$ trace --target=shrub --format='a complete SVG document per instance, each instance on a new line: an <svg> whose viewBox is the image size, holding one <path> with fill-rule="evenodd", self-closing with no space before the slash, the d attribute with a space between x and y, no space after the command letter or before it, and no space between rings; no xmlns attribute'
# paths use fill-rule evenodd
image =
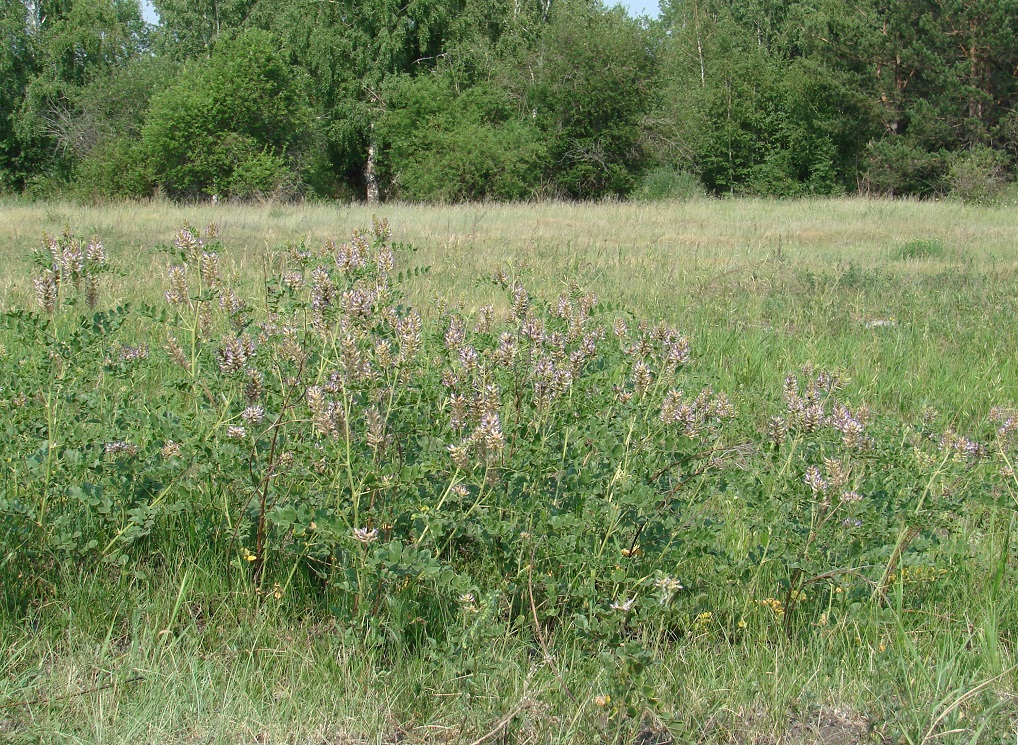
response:
<svg viewBox="0 0 1018 745"><path fill-rule="evenodd" d="M182 228L173 244L163 307L106 307L103 281L109 268L101 242L70 235L47 240L35 257L37 312L14 308L3 315L1 352L20 362L0 367L5 436L0 442L0 460L20 466L0 472L0 534L10 565L41 573L56 562L108 562L132 572L166 554L164 546L196 545L225 557L224 570L252 582L263 598L283 597L296 576L313 585L340 624L392 653L455 646L482 621L505 628L532 614L597 649L613 648L623 662L644 659L640 633L691 634L709 592L712 623L734 639L750 624L764 634L811 630L868 616L896 588L898 609L924 597L902 579L928 570L952 550L954 534L978 505L1009 505L1015 494L1009 463L1018 452L1018 411L996 410L984 442L922 424L908 424L844 400L840 375L808 367L784 380L764 422L747 416L694 365L689 339L671 326L641 322L572 285L550 303L530 294L520 279L500 269L492 279L506 293L504 312L485 306L472 316L437 306L429 323L404 303L388 225L377 221L372 234L356 232L346 244L280 246L264 264L272 268L261 297L243 298L221 274L217 229ZM638 676L618 680L620 701L640 690ZM28 588L47 585L18 575Z"/></svg>
<svg viewBox="0 0 1018 745"><path fill-rule="evenodd" d="M296 176L287 166L283 157L263 151L252 155L240 161L234 166L227 188L229 194L234 198L243 199L270 197L286 199L297 193L298 185Z"/></svg>
<svg viewBox="0 0 1018 745"><path fill-rule="evenodd" d="M415 79L402 78L389 86L387 109L376 130L383 145L383 175L388 177L390 196L412 200L458 201L491 199L518 200L533 197L539 187L548 156L539 131L531 122L518 119L505 93L485 84L476 85L460 95L454 91L450 82L438 76L426 76Z"/></svg>
<svg viewBox="0 0 1018 745"><path fill-rule="evenodd" d="M78 164L75 171L75 186L78 192L88 198L101 198L122 197L137 198L151 195L153 178L144 148L137 143L126 139L113 138L97 147Z"/></svg>
<svg viewBox="0 0 1018 745"><path fill-rule="evenodd" d="M655 62L637 21L627 17L621 8L606 13L576 4L552 5L552 18L544 32L539 56L532 64L536 77L527 105L544 134L550 155L551 179L571 197L585 199L627 196L636 186L645 158L642 142L642 119L649 106Z"/></svg>
<svg viewBox="0 0 1018 745"><path fill-rule="evenodd" d="M868 150L868 163L865 170L864 183L867 191L890 196L903 195L931 196L943 192L945 187L946 160L943 153L929 152L899 135L870 143Z"/></svg>
<svg viewBox="0 0 1018 745"><path fill-rule="evenodd" d="M681 170L673 166L661 166L649 170L644 174L640 187L636 193L636 197L641 200L654 201L677 199L691 199L704 196L705 192L704 187L696 176L688 171Z"/></svg>
<svg viewBox="0 0 1018 745"><path fill-rule="evenodd" d="M965 202L984 204L993 202L1005 189L1007 182L1007 158L1005 153L986 147L977 147L952 154L947 178L951 195Z"/></svg>
<svg viewBox="0 0 1018 745"><path fill-rule="evenodd" d="M207 197L217 193L227 196L235 186L246 194L294 181L286 166L291 154L312 142L312 118L303 77L286 63L269 33L252 30L219 42L210 58L191 63L168 88L153 97L142 135L156 183L172 196L184 198Z"/></svg>

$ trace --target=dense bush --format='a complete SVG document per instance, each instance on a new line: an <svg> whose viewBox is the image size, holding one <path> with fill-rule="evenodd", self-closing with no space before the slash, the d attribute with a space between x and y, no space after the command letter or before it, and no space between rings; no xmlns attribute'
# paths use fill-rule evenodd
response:
<svg viewBox="0 0 1018 745"><path fill-rule="evenodd" d="M224 557L223 571L249 579L263 596L284 596L294 582L309 583L340 623L381 647L404 651L457 643L463 634L526 626L538 609L547 623L635 663L646 654L635 641L641 628L668 636L695 633L707 605L711 625L735 640L745 633L805 633L870 613L896 594L899 608L926 597L945 562L967 567L969 547L957 539L965 522L1013 499L1018 412L994 410L979 441L920 422L908 424L843 399L839 375L808 367L778 382L764 420L749 416L693 364L696 352L678 329L641 320L572 286L551 303L531 295L518 277L499 269L492 280L507 293L504 305L467 314L438 305L427 320L401 301L396 261L410 252L390 242L388 225L377 221L372 234L356 232L347 244L281 246L268 257L263 296L242 298L218 268L223 250L215 228L180 230L171 249L164 305L133 309L106 306L107 257L99 239L50 238L36 257L36 310L12 309L3 315L3 355L19 362L0 367L5 436L0 444L0 536L9 562L26 569L9 593L29 596L53 563L103 561L139 573L173 549L195 545ZM621 701L639 693L636 676L619 678Z"/></svg>
<svg viewBox="0 0 1018 745"><path fill-rule="evenodd" d="M302 74L286 62L268 33L248 30L232 39L220 40L210 58L190 63L170 86L153 98L142 136L156 184L171 195L185 198L208 197L214 194L247 196L255 192L291 192L298 182L288 164L292 154L311 145L313 137L313 119Z"/></svg>
<svg viewBox="0 0 1018 745"><path fill-rule="evenodd" d="M1002 193L1007 183L1008 167L1008 160L1003 152L983 146L955 153L951 156L948 177L951 194L967 202L980 203L989 203Z"/></svg>
<svg viewBox="0 0 1018 745"><path fill-rule="evenodd" d="M538 53L533 63L535 82L529 95L534 117L544 133L554 166L550 174L557 186L573 197L586 198L627 195L635 186L637 176L646 161L642 143L642 119L649 105L655 60L643 38L638 23L627 17L620 7L606 13L590 8L566 4L556 7Z"/></svg>
<svg viewBox="0 0 1018 745"><path fill-rule="evenodd" d="M639 189L634 194L637 198L651 201L673 199L686 199L705 196L705 190L697 177L692 173L667 166L660 166L648 170L643 176Z"/></svg>
<svg viewBox="0 0 1018 745"><path fill-rule="evenodd" d="M390 184L390 195L400 198L415 200L455 201L492 199L517 200L529 198L537 192L547 167L547 151L540 131L530 121L521 121L505 92L488 85L477 85L458 95L448 79L437 76L423 76L416 78L402 78L392 84L387 96L387 108L376 129L383 148L383 167Z"/></svg>

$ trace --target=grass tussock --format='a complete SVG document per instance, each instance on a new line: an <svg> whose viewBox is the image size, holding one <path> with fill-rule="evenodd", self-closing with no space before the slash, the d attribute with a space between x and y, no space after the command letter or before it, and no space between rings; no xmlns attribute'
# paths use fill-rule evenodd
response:
<svg viewBox="0 0 1018 745"><path fill-rule="evenodd" d="M794 203L702 201L669 205L554 205L386 209L395 229L361 209L224 207L8 205L0 354L2 613L0 617L0 736L15 742L535 742L862 742L997 741L1015 718L1013 551L1018 384L1013 370L1015 263L1002 212L961 206L843 200ZM938 254L903 248L926 241L946 248ZM182 220L216 217L201 230Z"/></svg>

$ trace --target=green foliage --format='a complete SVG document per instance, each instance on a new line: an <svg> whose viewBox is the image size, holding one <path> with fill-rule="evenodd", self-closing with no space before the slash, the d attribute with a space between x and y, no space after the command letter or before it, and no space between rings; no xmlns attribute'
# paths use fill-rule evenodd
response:
<svg viewBox="0 0 1018 745"><path fill-rule="evenodd" d="M966 202L984 204L991 203L1005 190L1008 160L1004 153L985 146L980 146L952 154L947 178L952 195Z"/></svg>
<svg viewBox="0 0 1018 745"><path fill-rule="evenodd" d="M0 191L6 191L21 184L24 177L21 148L17 136L17 119L16 114L29 81L34 70L31 39L28 33L28 15L26 7L20 0L1 0L0 5L0 93Z"/></svg>
<svg viewBox="0 0 1018 745"><path fill-rule="evenodd" d="M210 58L188 64L171 86L154 96L142 134L156 184L175 196L194 198L221 193L245 196L257 191L288 190L294 179L286 164L295 152L311 145L313 120L302 75L282 58L271 35L260 31L247 31L232 39L221 39Z"/></svg>
<svg viewBox="0 0 1018 745"><path fill-rule="evenodd" d="M70 176L76 159L84 156L113 128L90 103L96 99L91 90L139 58L145 42L145 30L137 3L126 0L101 0L35 4L27 22L29 42L22 52L32 57L27 62L33 71L18 102L15 126L22 161L30 161L35 177L64 179ZM121 103L128 112L132 102L126 100ZM118 131L120 137L128 132Z"/></svg>
<svg viewBox="0 0 1018 745"><path fill-rule="evenodd" d="M117 681L159 674L159 687L120 685L106 695L133 714L101 721L105 739L120 741L164 698L168 732L182 709L210 731L220 725L203 708L214 691L245 689L230 711L252 710L246 691L288 690L302 724L257 727L312 741L342 716L372 733L363 701L390 695L402 723L414 716L426 738L433 723L482 738L525 700L539 701L548 713L505 725L511 733L560 732L564 720L579 734L568 741L697 736L713 710L729 733L797 731L829 698L882 736L920 742L928 733L1001 731L1011 721L1014 546L1016 411L985 411L984 401L1014 395L1007 373L1013 277L900 265L818 268L816 244L785 244L785 259L744 264L745 290L717 286L712 265L681 286L665 278L668 300L707 306L702 313L675 310L690 337L562 282L559 297L539 298L526 285L549 274L549 264L509 267L467 291L480 302L470 312L434 302L414 313L402 290L427 298L436 276L413 288L413 249L393 243L381 223L341 244L300 242L237 256L214 228L181 230L148 258L131 235L129 256L65 231L34 254L35 287L22 275L0 321L0 627L9 644L5 705L63 692L56 682L72 664L100 661ZM864 211L892 236L933 215L991 214L958 206L846 202L765 207L787 217L765 224L758 203L680 205L666 214L706 226L742 219L765 237L790 215ZM915 351L920 344L968 369L994 364L1003 379L976 391L973 376L957 376L946 396ZM89 726L99 715L73 706L35 724L34 712L8 714L23 736ZM654 215L654 208L557 207L555 219ZM82 211L90 222L167 218L146 206ZM812 366L774 377L804 350L815 359L839 359L855 380ZM365 687L344 713L317 710L335 699L336 681ZM293 233L334 222L335 211L301 209ZM768 293L754 325L740 306L765 285L795 289ZM252 208L228 207L223 218L259 236ZM632 253L616 276L629 291L647 254ZM536 207L506 216L530 242ZM738 706L774 715L762 724L722 713ZM953 403L943 415L919 411L923 399ZM658 254L662 220L643 233ZM897 320L863 325L862 319L886 309ZM34 289L39 303L31 310L11 306ZM466 248L475 264L486 256L481 242ZM413 219L447 222L412 206ZM823 228L839 244L851 230ZM50 221L76 218L54 205ZM501 260L507 245L500 235L491 244ZM39 671L50 656L63 667Z"/></svg>
<svg viewBox="0 0 1018 745"><path fill-rule="evenodd" d="M3 318L4 350L22 360L0 372L6 425L0 458L11 465L0 483L3 544L19 566L105 562L133 571L168 546L199 545L228 557L227 575L252 583L263 597L282 597L298 575L317 587L340 623L384 653L458 648L473 617L540 618L619 667L613 696L631 717L655 697L645 678L654 656L637 640L650 631L669 637L695 633L708 592L712 622L734 639L751 627L764 636L806 634L829 625L859 622L889 606L897 582L900 605L923 602L944 565L968 556L961 525L987 511L1012 510L1016 413L998 408L987 421L982 442L926 422L910 424L844 400L841 376L809 367L786 378L763 422L743 414L697 370L688 338L668 325L640 323L573 285L551 303L530 295L520 278L500 269L493 281L506 292L506 315L484 306L472 317L439 306L429 324L401 299L395 259L410 250L391 243L387 223L376 221L372 235L356 232L347 244L282 246L270 254L263 296L242 298L219 269L223 250L215 227L181 229L171 247L165 306L103 308L104 276L110 269L101 242L64 234L35 255L38 311L10 310Z"/></svg>
<svg viewBox="0 0 1018 745"><path fill-rule="evenodd" d="M687 171L677 169L670 166L660 166L649 170L643 175L641 184L635 196L640 199L651 201L656 201L674 199L688 199L705 196L704 188L695 175Z"/></svg>
<svg viewBox="0 0 1018 745"><path fill-rule="evenodd" d="M142 198L150 195L154 180L145 148L138 143L116 138L111 139L95 148L75 167L75 187L83 197L91 199L130 198Z"/></svg>
<svg viewBox="0 0 1018 745"><path fill-rule="evenodd" d="M159 16L160 26L155 39L156 47L164 54L178 60L185 60L209 54L220 34L243 26L244 20L255 4L252 0L153 0L152 4Z"/></svg>
<svg viewBox="0 0 1018 745"><path fill-rule="evenodd" d="M545 133L554 166L552 176L557 186L572 197L589 198L627 195L635 186L637 174L645 160L641 140L641 122L649 104L655 62L637 22L627 17L620 8L605 13L581 3L564 3L556 6L531 63L537 79L529 96L535 119Z"/></svg>
<svg viewBox="0 0 1018 745"><path fill-rule="evenodd" d="M402 199L442 201L485 200L517 200L529 198L536 193L547 165L547 155L540 131L530 121L520 120L505 93L489 85L479 84L458 95L447 78L435 75L400 79L391 85L386 96L386 109L377 126L377 136L383 147L383 166L391 182L391 194Z"/></svg>
<svg viewBox="0 0 1018 745"><path fill-rule="evenodd" d="M663 115L655 125L656 134L670 143L658 157L666 161L684 157L694 167L709 190L716 193L750 193L789 196L804 194L834 194L853 187L855 163L873 128L873 119L863 96L822 63L799 59L790 62L766 48L726 12L716 17L701 17L688 8L683 29L674 36L666 64L672 76L660 107Z"/></svg>
<svg viewBox="0 0 1018 745"><path fill-rule="evenodd" d="M943 258L946 253L946 249L942 241L935 239L931 239L917 238L900 245L896 251L897 258L904 260L917 260Z"/></svg>
<svg viewBox="0 0 1018 745"><path fill-rule="evenodd" d="M869 145L865 183L872 192L891 196L909 194L924 196L936 195L944 190L945 158L943 152L927 152L903 136L879 140Z"/></svg>
<svg viewBox="0 0 1018 745"><path fill-rule="evenodd" d="M147 27L134 0L1 0L0 188L64 192L86 197L161 192L185 200L235 192L236 197L313 195L342 198L365 194L376 173L391 197L417 200L524 199L532 196L594 199L637 194L645 174L678 171L692 173L711 194L824 195L857 192L930 197L952 194L973 202L993 202L1012 175L1018 95L1018 0L865 0L850 7L835 0L798 0L788 3L706 0L665 2L661 21L636 20L592 0L509 2L498 0L371 0L156 0L161 24ZM145 140L149 164L122 180L109 177L131 148L151 107Z"/></svg>

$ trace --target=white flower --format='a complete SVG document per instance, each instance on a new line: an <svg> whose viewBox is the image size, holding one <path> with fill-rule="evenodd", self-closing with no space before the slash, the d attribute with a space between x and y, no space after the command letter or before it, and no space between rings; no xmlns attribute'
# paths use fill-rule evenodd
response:
<svg viewBox="0 0 1018 745"><path fill-rule="evenodd" d="M661 592L660 604L664 605L668 604L674 595L679 591L685 588L678 579L668 576L664 576L655 580L654 584Z"/></svg>
<svg viewBox="0 0 1018 745"><path fill-rule="evenodd" d="M358 542L364 545L368 545L374 542L378 539L378 529L357 528L353 530L353 538Z"/></svg>
<svg viewBox="0 0 1018 745"><path fill-rule="evenodd" d="M614 610L624 612L629 612L635 603L637 598L635 596L621 602L614 602L609 606Z"/></svg>

